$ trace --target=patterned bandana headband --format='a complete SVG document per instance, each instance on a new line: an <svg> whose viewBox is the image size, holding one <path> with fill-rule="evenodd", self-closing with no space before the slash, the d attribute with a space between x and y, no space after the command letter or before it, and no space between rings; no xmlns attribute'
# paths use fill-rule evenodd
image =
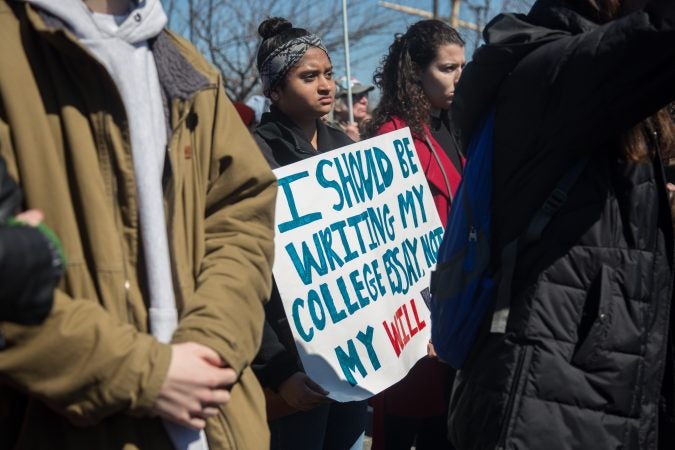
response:
<svg viewBox="0 0 675 450"><path fill-rule="evenodd" d="M299 62L310 47L316 47L328 53L320 38L312 33L304 36L293 39L285 43L270 53L270 54L263 62L259 70L265 96L270 97L271 92L271 88L277 84L295 64Z"/></svg>

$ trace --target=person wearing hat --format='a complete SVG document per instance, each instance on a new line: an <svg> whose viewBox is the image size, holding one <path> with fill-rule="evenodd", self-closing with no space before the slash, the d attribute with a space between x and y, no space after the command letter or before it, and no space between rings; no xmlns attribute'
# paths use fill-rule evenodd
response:
<svg viewBox="0 0 675 450"><path fill-rule="evenodd" d="M345 79L338 83L339 88L336 97L331 125L335 126L339 128L355 141L359 141L366 122L370 119L370 114L368 110L368 95L370 91L374 90L374 86L360 83L357 79L351 78L351 87L353 118L353 122L350 121L349 115L348 92L347 84Z"/></svg>

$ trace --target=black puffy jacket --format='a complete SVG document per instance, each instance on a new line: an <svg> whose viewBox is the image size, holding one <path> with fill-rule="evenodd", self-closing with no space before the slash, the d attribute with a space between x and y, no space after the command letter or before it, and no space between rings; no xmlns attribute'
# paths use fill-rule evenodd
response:
<svg viewBox="0 0 675 450"><path fill-rule="evenodd" d="M502 15L493 20L486 31L487 45L478 50L459 83L454 108L463 136L471 136L480 118L495 104L497 108L493 171L493 254L521 233L561 177L585 154L592 155L579 180L539 241L518 251L506 334L489 334L489 316L464 368L458 373L450 406L450 437L457 449L657 449L660 418L665 424L672 401L672 371L665 375L672 353L670 341L673 270L673 235L660 158L636 165L621 157L617 136L675 99L675 1L651 0L644 10L600 26L569 8L565 0L539 0L528 15ZM662 439L660 448L670 448Z"/></svg>

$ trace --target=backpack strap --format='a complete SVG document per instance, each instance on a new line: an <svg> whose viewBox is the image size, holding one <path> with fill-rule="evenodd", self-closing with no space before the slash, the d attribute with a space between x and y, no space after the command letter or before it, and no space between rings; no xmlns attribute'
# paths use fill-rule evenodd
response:
<svg viewBox="0 0 675 450"><path fill-rule="evenodd" d="M424 137L425 135L425 140L440 169L441 172L444 179L450 201L450 204L452 204L454 199L449 180L440 158L437 153L429 137L428 133L425 132Z"/></svg>
<svg viewBox="0 0 675 450"><path fill-rule="evenodd" d="M499 282L497 292L497 297L490 332L495 333L504 333L506 329L510 308L511 291L518 250L526 245L539 240L544 230L554 216L561 208L566 201L569 193L586 166L591 156L587 154L576 163L562 178L530 221L526 231L507 244L502 250Z"/></svg>

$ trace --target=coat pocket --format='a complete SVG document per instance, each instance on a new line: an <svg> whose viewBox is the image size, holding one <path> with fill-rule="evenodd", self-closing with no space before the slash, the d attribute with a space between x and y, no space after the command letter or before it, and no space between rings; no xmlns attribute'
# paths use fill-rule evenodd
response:
<svg viewBox="0 0 675 450"><path fill-rule="evenodd" d="M574 354L572 358L572 364L582 368L591 368L597 364L598 359L607 348L607 343L612 326L616 301L621 299L621 292L617 282L614 270L603 265L599 274L589 287L584 304L581 319L577 331L577 340Z"/></svg>

